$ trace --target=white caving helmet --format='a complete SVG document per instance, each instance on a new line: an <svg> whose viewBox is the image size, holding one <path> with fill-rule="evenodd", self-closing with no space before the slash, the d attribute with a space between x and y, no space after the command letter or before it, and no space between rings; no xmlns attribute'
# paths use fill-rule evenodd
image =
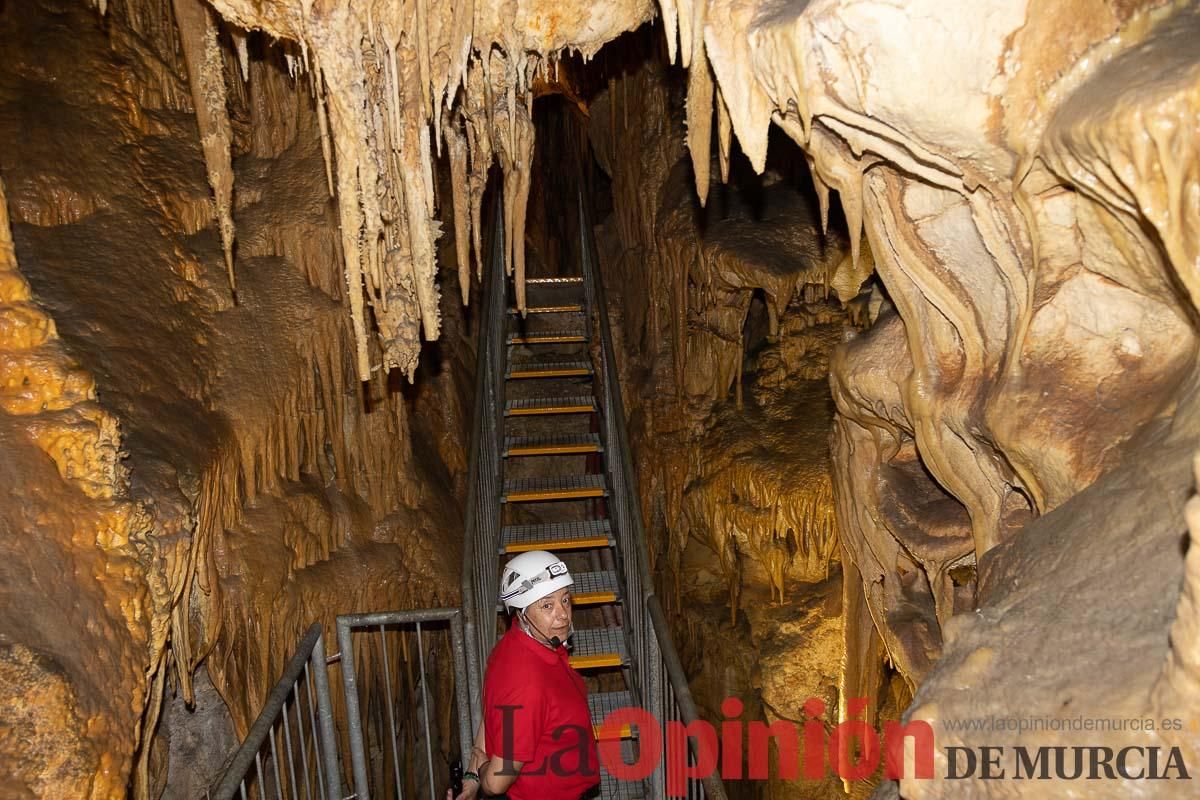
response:
<svg viewBox="0 0 1200 800"><path fill-rule="evenodd" d="M522 610L538 600L560 589L575 584L566 564L553 554L541 549L518 554L505 565L500 581L499 600L510 610Z"/></svg>

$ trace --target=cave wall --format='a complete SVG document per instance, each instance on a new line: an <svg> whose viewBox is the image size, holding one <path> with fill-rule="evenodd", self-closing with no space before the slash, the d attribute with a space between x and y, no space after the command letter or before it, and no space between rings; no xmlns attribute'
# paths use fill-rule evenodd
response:
<svg viewBox="0 0 1200 800"><path fill-rule="evenodd" d="M847 584L846 604L865 613L847 621L847 687L870 688L881 670L874 637L882 635L885 653L912 685L926 684L911 716L938 721L974 705L1014 708L1024 701L1052 716L1135 707L1149 713L1154 683L1191 644L1166 637L1183 563L1167 531L1182 532L1181 502L1192 477L1156 426L1165 417L1180 431L1190 430L1195 345L1194 254L1188 249L1196 215L1194 110L1196 9L1193 4L1003 3L940 6L826 2L756 14L753 4L708 4L733 24L706 27L705 44L742 148L761 167L772 119L807 150L817 177L837 191L853 235L861 220L882 285L895 308L836 354L831 378L839 413L833 443L842 553L862 577ZM1138 570L1124 569L1120 580L1101 563L1119 540L1146 551L1164 579L1153 599L1137 583ZM1088 486L1104 478L1119 485L1160 467L1170 471L1153 495L1142 495L1142 512ZM1126 657L1125 642L1142 642L1137 665L1100 676L1084 665ZM905 796L956 796L952 786L908 781ZM944 652L943 632L973 631ZM1088 526L1068 504L1092 502ZM1079 662L1058 655L1064 641L1074 642ZM1108 784L1085 790L1119 795L1130 787ZM981 743L987 734L952 734L946 739ZM1077 591L1067 603L1055 603L1064 582Z"/></svg>
<svg viewBox="0 0 1200 800"><path fill-rule="evenodd" d="M842 593L829 440L834 408L827 378L832 351L855 324L836 298L832 280L851 253L841 220L823 232L819 204L802 151L781 140L764 175L756 175L735 147L722 182L720 162L713 164L705 207L697 200L694 170L684 142L686 74L646 55L644 37L660 43L657 26L620 41L598 67L610 76L591 104L589 136L600 172L597 202L612 208L596 229L654 575L702 717L719 724L725 698L740 700L743 719L805 723L804 701L820 698L831 711L825 722L836 723L843 647ZM784 781L777 777L769 781L726 781L732 797L819 798L845 794L839 780ZM895 720L901 711L889 694L879 712ZM855 798L869 795L874 781L861 781L850 790Z"/></svg>
<svg viewBox="0 0 1200 800"><path fill-rule="evenodd" d="M711 2L662 8L669 48L689 70L686 135L699 197L714 202L709 178L737 158L729 133L756 168L770 176L768 132L778 128L805 149L824 216L836 193L848 226L851 258L835 265L828 285L849 301L873 270L879 282L867 304L869 326L834 351L830 372L837 412L831 444L844 591L842 698L875 694L893 667L919 698L909 717L937 721L1030 708L1047 717L1103 715L1114 709L1153 718L1167 696L1185 707L1195 687L1191 595L1185 592L1171 628L1182 577L1183 502L1192 484L1187 444L1194 426L1196 139L1196 8L1189 3L992 3L952 9L927 4L821 2L791 5ZM627 312L625 332L665 329L638 316L672 313L674 351L683 352L692 299L676 265L651 253L670 248L653 168L595 147L614 176L616 251L643 249L649 309ZM740 362L715 357L673 385L727 387ZM908 780L904 796L955 796L956 788ZM644 493L674 507L668 483L652 481ZM940 744L986 743L980 734L949 733ZM1126 659L1135 647L1139 656L1098 678L1095 663ZM650 144L642 158L673 164L662 144ZM1121 796L1127 785L1080 790ZM625 283L638 280L635 266L617 272ZM1163 576L1156 593L1145 588L1149 574ZM1188 734L1163 737L1194 749ZM626 351L657 347L633 340ZM687 269L698 262L683 249Z"/></svg>
<svg viewBox="0 0 1200 800"><path fill-rule="evenodd" d="M0 37L7 64L0 78L0 164L15 247L5 244L3 352L6 492L4 608L6 738L3 748L4 796L68 797L183 796L165 768L182 745L168 736L191 725L192 675L199 667L221 696L216 712L239 737L245 733L304 628L341 612L457 603L459 498L464 489L473 343L455 291L443 304L443 339L414 367L416 387L378 367L362 385L348 359L355 342L341 274L337 211L326 183L317 106L289 75L284 55L260 37L250 39L243 82L233 41L221 40L229 68L230 157L238 185L231 211L237 216L236 294L231 287L180 37L168 6L129 4L99 15L84 6L30 3L0 10ZM170 725L158 726L160 710L181 704ZM218 766L224 753L182 755ZM445 239L441 259L454 265L453 238ZM222 747L228 738L195 746ZM372 364L384 361L374 344Z"/></svg>

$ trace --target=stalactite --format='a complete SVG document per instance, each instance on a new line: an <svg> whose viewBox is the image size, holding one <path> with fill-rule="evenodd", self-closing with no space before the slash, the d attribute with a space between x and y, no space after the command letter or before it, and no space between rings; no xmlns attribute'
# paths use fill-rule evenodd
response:
<svg viewBox="0 0 1200 800"><path fill-rule="evenodd" d="M237 54L238 63L243 81L248 83L250 69L248 47L248 35L245 31L234 28L231 32Z"/></svg>
<svg viewBox="0 0 1200 800"><path fill-rule="evenodd" d="M444 133L451 170L453 212L455 228L455 242L461 298L464 305L469 302L470 282L470 238L471 216L467 170L467 139L459 129L457 117L453 117L446 123Z"/></svg>
<svg viewBox="0 0 1200 800"><path fill-rule="evenodd" d="M718 86L716 90L718 144L720 174L722 183L729 183L730 153L732 141L732 128L728 109L721 90Z"/></svg>
<svg viewBox="0 0 1200 800"><path fill-rule="evenodd" d="M199 0L172 0L189 75L209 183L214 193L216 214L230 286L235 292L234 257L235 228L232 216L233 173L231 160L232 132L226 104L226 91L222 53L217 38L217 26L209 9Z"/></svg>
<svg viewBox="0 0 1200 800"><path fill-rule="evenodd" d="M707 0L694 0L693 5L695 31L694 38L684 50L692 53L692 66L688 74L687 113L687 141L692 161L698 197L702 206L706 204L710 180L712 119L713 107L713 82L704 46L703 29L705 22ZM680 18L690 18L692 13L683 13Z"/></svg>

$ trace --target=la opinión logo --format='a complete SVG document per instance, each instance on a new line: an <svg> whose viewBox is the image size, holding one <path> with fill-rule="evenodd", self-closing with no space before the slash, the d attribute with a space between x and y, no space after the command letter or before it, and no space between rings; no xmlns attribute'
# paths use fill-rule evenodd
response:
<svg viewBox="0 0 1200 800"><path fill-rule="evenodd" d="M727 698L720 707L725 718L718 728L704 719L686 724L672 720L663 723L642 707L623 707L609 713L598 730L600 763L611 776L624 781L643 781L665 763L665 786L669 797L686 797L689 779L704 779L718 771L722 779L767 779L770 775L770 754L773 741L778 759L775 776L782 780L825 779L831 768L835 775L847 780L861 780L874 774L883 758L885 779L905 778L905 741L912 740L910 755L915 767L910 777L933 778L934 738L932 727L926 721L885 722L882 735L861 719L848 719L827 730L825 702L812 698L803 705L809 719L801 727L785 719L769 724L762 721L741 722L744 705L739 698ZM622 753L621 733L627 727L636 728L640 746L636 760L627 764ZM511 752L512 731L519 706L501 706L504 752ZM868 700L858 697L848 702L848 712L855 717L864 713ZM537 769L555 770L561 759L553 757ZM582 756L568 761L582 766L588 760ZM552 732L552 739L559 740L560 732ZM694 743L689 757L689 740Z"/></svg>
<svg viewBox="0 0 1200 800"><path fill-rule="evenodd" d="M771 741L775 741L778 760L776 778L820 780L832 774L847 780L861 780L874 774L883 758L885 779L905 778L905 740L912 740L913 778L933 778L934 738L932 727L926 721L885 722L882 736L862 719L847 719L828 730L824 721L826 703L814 697L803 705L809 719L802 727L783 719L770 724L762 721L741 722L744 705L738 698L727 698L722 704L720 732L709 722L701 719L688 724L673 720L662 724L644 708L624 707L609 713L600 729L599 756L604 768L617 779L636 781L649 777L666 758L665 780L668 797L685 797L688 779L704 779L718 770L723 779L768 779ZM624 762L618 732L626 725L637 727L640 744L638 759L632 763ZM857 717L868 707L865 697L848 701L849 714ZM688 757L688 739L694 741L693 758ZM799 750L803 740L803 760Z"/></svg>
<svg viewBox="0 0 1200 800"><path fill-rule="evenodd" d="M830 727L825 721L826 703L813 697L802 705L808 719L801 726L788 720L743 722L744 703L733 696L721 703L723 718L718 727L703 719L687 724L673 720L663 723L642 707L623 707L610 712L598 730L599 762L611 776L624 781L643 781L663 766L667 796L686 797L689 780L702 780L716 773L724 779L823 780L831 774L850 782L873 777L882 762L884 779L934 779L934 730L928 721L884 722L880 733L861 718L868 706L867 698L853 698L846 703L850 718ZM1045 780L1111 779L1134 780L1191 780L1179 747L1131 746L1116 750L1102 746L980 747L946 747L946 780L980 779ZM636 729L640 745L633 763L625 762L620 734L628 728ZM505 752L511 752L511 735L518 706L502 706ZM578 757L565 761L595 774L580 730ZM553 756L538 769L561 773L562 760ZM773 775L770 768L772 743L776 754L776 769Z"/></svg>

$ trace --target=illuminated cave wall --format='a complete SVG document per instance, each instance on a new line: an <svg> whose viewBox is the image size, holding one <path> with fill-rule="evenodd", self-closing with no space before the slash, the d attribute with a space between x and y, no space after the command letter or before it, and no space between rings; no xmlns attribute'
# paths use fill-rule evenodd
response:
<svg viewBox="0 0 1200 800"><path fill-rule="evenodd" d="M160 708L192 700L194 673L227 736L244 733L307 624L349 611L456 603L473 347L456 289L445 296L440 346L416 368L416 383L377 367L361 386L353 369L354 334L342 277L337 210L326 183L318 116L313 98L288 76L284 55L263 36L250 38L246 73L228 81L236 227L236 301L227 276L184 58L168 6L119 5L103 16L78 4L7 4L1 12L0 163L15 250L5 220L0 365L4 438L3 562L3 797L112 797L157 795L167 777L166 762L192 716L185 710L158 726ZM454 264L453 238L442 239L442 263Z"/></svg>

